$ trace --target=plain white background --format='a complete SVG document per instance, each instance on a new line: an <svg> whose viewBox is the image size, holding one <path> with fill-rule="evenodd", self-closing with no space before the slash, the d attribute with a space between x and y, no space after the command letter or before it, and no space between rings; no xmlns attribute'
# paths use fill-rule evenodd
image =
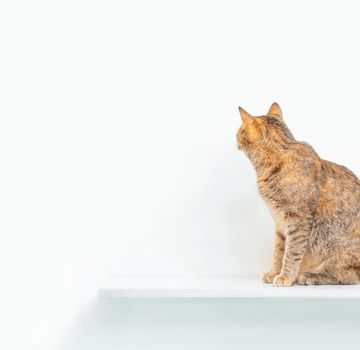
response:
<svg viewBox="0 0 360 350"><path fill-rule="evenodd" d="M1 242L0 247L2 344L4 349L50 349L61 344L96 297L97 289L109 275L260 275L270 266L273 226L269 213L257 193L254 172L249 161L236 148L235 134L240 124L238 104L255 115L265 113L273 101L281 103L286 121L296 137L312 144L322 157L346 165L359 175L360 62L358 5L356 1L305 1L299 2L262 1L1 1L0 8L0 163Z"/></svg>

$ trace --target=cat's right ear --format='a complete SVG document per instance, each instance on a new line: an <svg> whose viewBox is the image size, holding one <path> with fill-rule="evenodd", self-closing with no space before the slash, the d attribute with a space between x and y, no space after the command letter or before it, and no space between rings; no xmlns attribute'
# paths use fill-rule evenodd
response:
<svg viewBox="0 0 360 350"><path fill-rule="evenodd" d="M252 116L242 108L238 106L241 117L243 123L246 124L252 123L254 121L254 117Z"/></svg>
<svg viewBox="0 0 360 350"><path fill-rule="evenodd" d="M267 114L279 120L279 121L283 121L282 111L278 103L274 102L271 106Z"/></svg>

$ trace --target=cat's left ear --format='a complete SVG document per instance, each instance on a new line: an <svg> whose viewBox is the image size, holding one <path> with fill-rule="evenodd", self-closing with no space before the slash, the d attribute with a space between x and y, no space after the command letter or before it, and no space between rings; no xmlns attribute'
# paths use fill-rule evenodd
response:
<svg viewBox="0 0 360 350"><path fill-rule="evenodd" d="M252 116L246 111L243 108L239 107L238 107L242 120L243 123L246 124L252 124L254 122L255 118Z"/></svg>
<svg viewBox="0 0 360 350"><path fill-rule="evenodd" d="M274 102L271 106L267 114L268 115L273 117L279 120L279 121L283 121L282 112L282 111L278 103Z"/></svg>

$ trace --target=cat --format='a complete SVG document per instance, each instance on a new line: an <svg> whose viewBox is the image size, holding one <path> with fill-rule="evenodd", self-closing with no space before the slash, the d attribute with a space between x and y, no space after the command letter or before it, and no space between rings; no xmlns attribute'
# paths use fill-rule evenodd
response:
<svg viewBox="0 0 360 350"><path fill-rule="evenodd" d="M309 144L296 140L284 122L280 105L274 102L265 116L254 117L239 106L242 124L236 136L238 148L244 151L256 170L258 189L270 210L276 225L273 265L271 271L264 274L263 281L279 287L284 287L293 285L354 284L360 284L360 181L351 171L344 167L321 158Z"/></svg>

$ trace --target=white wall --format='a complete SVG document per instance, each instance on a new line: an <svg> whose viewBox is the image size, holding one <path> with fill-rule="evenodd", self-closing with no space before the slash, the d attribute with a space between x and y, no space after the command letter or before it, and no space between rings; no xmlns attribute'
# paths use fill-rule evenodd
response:
<svg viewBox="0 0 360 350"><path fill-rule="evenodd" d="M111 274L182 275L240 275L261 274L270 265L273 226L270 216L256 191L254 172L248 160L236 149L235 134L241 122L236 108L239 104L255 115L265 113L273 101L280 102L285 118L297 138L310 142L325 158L347 165L360 175L358 152L360 53L357 43L360 26L357 2L353 2L217 1L180 1L108 1L3 1L0 6L0 92L1 232L0 259L2 274L1 312L8 330L1 340L17 348L47 349L61 342L63 331L71 329L73 322L94 297L101 281Z"/></svg>

